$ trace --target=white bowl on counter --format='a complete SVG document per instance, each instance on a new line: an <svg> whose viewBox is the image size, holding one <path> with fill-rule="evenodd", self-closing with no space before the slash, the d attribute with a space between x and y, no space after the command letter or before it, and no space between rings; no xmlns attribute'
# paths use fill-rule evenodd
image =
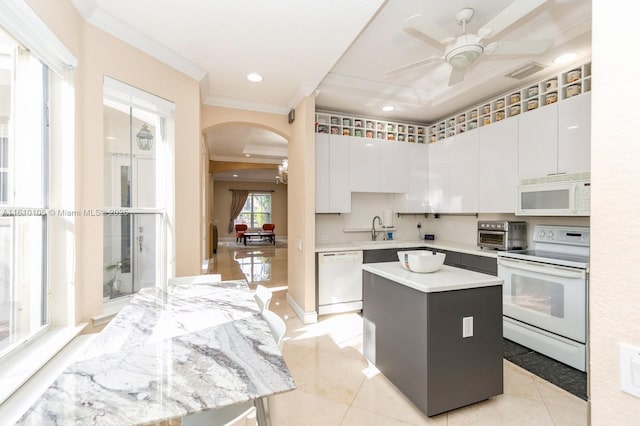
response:
<svg viewBox="0 0 640 426"><path fill-rule="evenodd" d="M401 266L412 272L423 273L429 273L438 271L444 263L446 257L446 253L438 253L428 250L414 250L412 251L398 251L397 253Z"/></svg>

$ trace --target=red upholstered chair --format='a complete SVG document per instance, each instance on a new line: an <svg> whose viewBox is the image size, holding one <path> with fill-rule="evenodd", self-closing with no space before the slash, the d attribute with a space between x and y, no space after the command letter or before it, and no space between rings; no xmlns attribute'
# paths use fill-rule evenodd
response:
<svg viewBox="0 0 640 426"><path fill-rule="evenodd" d="M236 235L236 242L238 242L243 238L244 234L248 227L248 225L244 224L237 224L235 225Z"/></svg>
<svg viewBox="0 0 640 426"><path fill-rule="evenodd" d="M275 226L275 224L265 223L262 227L264 231L273 232L274 232Z"/></svg>

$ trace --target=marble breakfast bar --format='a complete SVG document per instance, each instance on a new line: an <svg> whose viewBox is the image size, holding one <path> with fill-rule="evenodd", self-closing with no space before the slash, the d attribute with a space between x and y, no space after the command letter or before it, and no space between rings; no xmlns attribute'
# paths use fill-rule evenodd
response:
<svg viewBox="0 0 640 426"><path fill-rule="evenodd" d="M502 284L502 279L495 276L444 265L434 273L414 273L406 270L397 262L372 263L363 265L363 354L400 390L429 417L481 401L503 393Z"/></svg>
<svg viewBox="0 0 640 426"><path fill-rule="evenodd" d="M73 362L22 417L17 424L26 425L62 424L67 425L129 425L159 422L213 409L239 404L295 389L295 384L266 322L260 312L245 280L195 284L169 286L166 292L157 288L142 289L94 339L81 356ZM255 404L259 411L262 404Z"/></svg>

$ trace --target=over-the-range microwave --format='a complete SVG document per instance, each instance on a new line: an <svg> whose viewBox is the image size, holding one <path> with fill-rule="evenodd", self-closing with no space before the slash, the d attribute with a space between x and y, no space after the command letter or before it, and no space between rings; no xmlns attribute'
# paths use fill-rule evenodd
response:
<svg viewBox="0 0 640 426"><path fill-rule="evenodd" d="M517 188L517 200L516 215L529 216L590 216L590 192L591 186L590 173L577 173L575 174L561 174L535 178L521 179Z"/></svg>

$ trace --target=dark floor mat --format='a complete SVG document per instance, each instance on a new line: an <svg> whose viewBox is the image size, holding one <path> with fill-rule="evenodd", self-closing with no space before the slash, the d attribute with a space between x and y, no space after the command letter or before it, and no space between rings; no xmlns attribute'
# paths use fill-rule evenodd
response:
<svg viewBox="0 0 640 426"><path fill-rule="evenodd" d="M504 358L515 364L582 399L587 401L587 374L516 343L504 338Z"/></svg>

